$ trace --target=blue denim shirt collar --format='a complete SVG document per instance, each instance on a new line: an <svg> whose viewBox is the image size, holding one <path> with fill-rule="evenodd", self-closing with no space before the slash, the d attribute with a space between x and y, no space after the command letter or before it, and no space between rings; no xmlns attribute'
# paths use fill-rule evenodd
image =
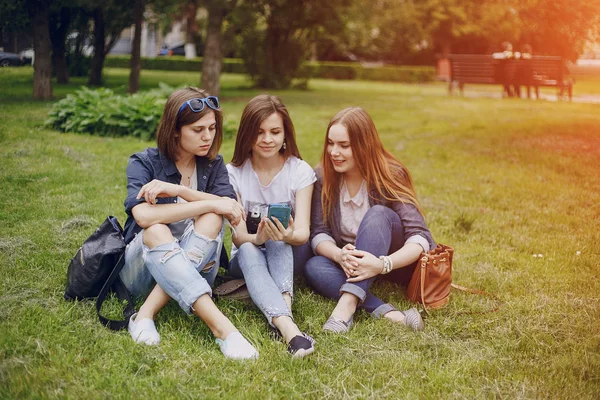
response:
<svg viewBox="0 0 600 400"><path fill-rule="evenodd" d="M163 168L165 172L168 176L171 176L179 173L175 163L171 160L167 158L160 152L159 153L159 158Z"/></svg>

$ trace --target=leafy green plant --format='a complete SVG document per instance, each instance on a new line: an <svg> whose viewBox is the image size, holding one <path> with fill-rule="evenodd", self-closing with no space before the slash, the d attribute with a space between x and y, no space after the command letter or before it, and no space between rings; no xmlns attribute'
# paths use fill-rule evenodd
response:
<svg viewBox="0 0 600 400"><path fill-rule="evenodd" d="M91 134L101 136L132 136L147 140L153 138L167 97L174 89L164 84L160 84L158 89L142 92L132 95L117 95L110 89L102 88L93 90L83 86L77 91L56 103L50 112L45 124L59 131Z"/></svg>

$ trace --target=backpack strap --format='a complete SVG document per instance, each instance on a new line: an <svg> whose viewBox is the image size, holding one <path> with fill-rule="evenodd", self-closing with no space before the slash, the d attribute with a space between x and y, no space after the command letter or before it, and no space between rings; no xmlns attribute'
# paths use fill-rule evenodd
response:
<svg viewBox="0 0 600 400"><path fill-rule="evenodd" d="M101 323L112 330L120 330L126 328L128 325L130 317L135 313L134 304L130 293L120 278L119 274L125 263L125 253L123 252L120 256L118 262L103 286L96 300L96 308L98 317ZM125 300L127 303L123 312L124 320L114 320L104 317L101 313L101 308L108 295L111 290L112 289L120 300Z"/></svg>

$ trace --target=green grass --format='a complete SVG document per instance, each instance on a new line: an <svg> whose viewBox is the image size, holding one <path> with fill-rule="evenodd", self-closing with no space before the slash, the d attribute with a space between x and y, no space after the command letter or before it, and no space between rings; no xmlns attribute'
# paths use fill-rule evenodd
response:
<svg viewBox="0 0 600 400"><path fill-rule="evenodd" d="M448 97L443 85L406 85L385 83L313 80L308 91L279 91L294 120L302 155L312 166L318 162L328 118L345 106L361 105L372 115L386 146L410 168L430 227L436 240L455 246L454 282L497 294L503 303L497 313L465 314L485 310L496 303L483 297L454 292L449 306L428 316L424 333L416 334L359 312L355 328L346 336L327 336L319 329L334 306L298 282L294 312L299 326L317 339L317 353L304 360L290 360L283 344L269 339L264 318L251 304L220 300L218 305L258 348L262 357L256 362L238 363L224 360L205 325L170 304L156 320L163 339L158 349L134 345L126 331L112 332L98 324L92 302L70 303L62 299L68 262L82 242L109 213L125 220L122 203L126 193L124 170L129 155L154 144L128 138L117 139L58 133L41 127L52 103L31 101L31 68L0 70L0 390L0 398L347 398L598 398L600 394L600 285L598 244L600 240L600 109L598 105ZM257 93L244 76L224 75L222 101L227 120L237 123L245 103ZM142 71L142 88L148 89L163 81L172 85L198 83L199 74ZM402 308L410 306L399 287L376 284L373 291ZM106 70L107 86L124 93L127 80L127 70ZM85 82L79 78L67 86L55 86L55 96L62 97ZM221 149L227 161L232 156L233 140L226 141Z"/></svg>

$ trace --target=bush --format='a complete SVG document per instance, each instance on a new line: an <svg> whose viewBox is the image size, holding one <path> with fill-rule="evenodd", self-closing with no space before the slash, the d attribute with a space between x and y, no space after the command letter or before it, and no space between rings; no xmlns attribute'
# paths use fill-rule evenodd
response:
<svg viewBox="0 0 600 400"><path fill-rule="evenodd" d="M350 80L389 81L395 82L418 83L435 81L435 68L427 66L388 66L366 67L356 62L305 62L296 77L303 81L314 78ZM202 71L202 57L191 60L186 59L182 56L169 56L171 57L142 58L142 69L153 70L184 71ZM248 73L241 59L224 59L222 72L244 74ZM129 68L129 56L111 56L106 58L105 67L124 68Z"/></svg>
<svg viewBox="0 0 600 400"><path fill-rule="evenodd" d="M68 73L70 77L75 77L88 76L91 68L91 57L79 54L67 53L66 58Z"/></svg>
<svg viewBox="0 0 600 400"><path fill-rule="evenodd" d="M125 96L117 95L110 89L102 88L94 90L84 87L54 104L47 120L46 125L63 132L83 133L102 136L134 136L146 140L153 138L167 98L175 89L163 84L159 84L160 88L153 90Z"/></svg>
<svg viewBox="0 0 600 400"><path fill-rule="evenodd" d="M168 56L170 57L141 58L142 69L151 70L186 71L202 71L202 57L198 57L194 59L187 59L183 56ZM229 73L234 73L245 74L246 72L242 59L223 59L223 65L222 72ZM104 67L123 68L130 68L130 56L110 56L105 59Z"/></svg>
<svg viewBox="0 0 600 400"><path fill-rule="evenodd" d="M354 80L383 81L414 83L430 82L435 80L435 70L433 67L421 66L385 66L367 67L355 62L308 62L303 66L308 70L311 77L327 79Z"/></svg>
<svg viewBox="0 0 600 400"><path fill-rule="evenodd" d="M361 70L359 79L373 81L386 81L414 83L434 82L436 73L434 67L412 66L399 66L397 67L383 66L381 67L361 67Z"/></svg>
<svg viewBox="0 0 600 400"><path fill-rule="evenodd" d="M317 78L347 80L354 80L359 78L361 66L359 63L349 62L306 62L304 65L311 77Z"/></svg>

